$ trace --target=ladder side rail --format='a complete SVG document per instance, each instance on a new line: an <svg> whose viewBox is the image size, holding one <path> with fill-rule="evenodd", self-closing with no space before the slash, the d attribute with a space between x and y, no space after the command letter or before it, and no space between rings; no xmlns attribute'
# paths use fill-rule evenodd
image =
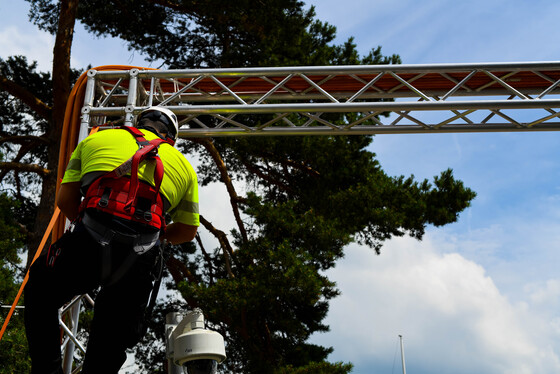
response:
<svg viewBox="0 0 560 374"><path fill-rule="evenodd" d="M402 134L421 134L454 133L507 132L527 132L550 131L560 131L560 122L548 123L545 125L538 123L530 127L526 126L520 127L504 122L481 125L477 124L469 125L463 125L451 124L437 128L433 127L424 127L416 125L382 126L365 126L339 130L324 126L320 127L292 128L293 127L277 128L265 128L258 131L250 131L240 128L225 128L217 129L207 128L180 130L179 135L185 138L222 137L261 136L320 136L365 135Z"/></svg>
<svg viewBox="0 0 560 374"><path fill-rule="evenodd" d="M139 78L143 79L152 77L172 79L177 77L188 78L196 77L201 74L219 76L241 76L258 77L263 75L270 76L277 76L302 73L307 74L333 74L337 75L391 71L401 73L461 72L475 70L500 71L528 71L533 70L556 71L560 70L560 61L551 61L547 62L471 63L431 64L367 65L314 66L278 67L229 68L174 69L166 70L139 70ZM128 70L98 71L100 79L112 79L128 76Z"/></svg>

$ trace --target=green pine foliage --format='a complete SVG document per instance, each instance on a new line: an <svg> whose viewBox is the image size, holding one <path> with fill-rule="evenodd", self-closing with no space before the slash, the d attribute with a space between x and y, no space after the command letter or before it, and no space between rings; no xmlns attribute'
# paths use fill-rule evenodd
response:
<svg viewBox="0 0 560 374"><path fill-rule="evenodd" d="M15 300L22 278L22 261L18 254L22 252L24 236L15 219L21 210L21 205L3 193L0 197L0 305L11 306ZM16 309L10 320L9 324L0 343L0 374L25 373L29 371L30 365L27 350L27 344L23 322L23 313L21 309ZM0 325L3 325L10 309L2 307L0 311ZM21 299L19 305L23 305Z"/></svg>
<svg viewBox="0 0 560 374"><path fill-rule="evenodd" d="M277 370L297 370L313 363L325 363L332 349L309 344L308 339L314 333L328 332L328 327L322 323L327 314L329 301L339 294L335 284L323 275L325 270L332 268L343 255L346 245L354 241L369 245L379 254L384 241L394 236L409 235L421 240L427 225L441 225L456 221L459 213L468 206L476 194L452 177L452 170L446 170L431 183L427 180L415 181L413 176L389 177L381 168L370 149L372 137L335 137L247 138L214 141L232 175L246 183L248 192L241 202L247 236L243 236L238 229L233 232L235 251L226 258L218 247L210 259L201 257L188 263L189 272L198 280L180 283L179 289L188 303L202 308L208 317L227 338L229 358L225 365L231 372L268 373ZM215 181L218 174L209 162L200 169L200 177L206 184ZM349 368L342 366L319 372L340 372Z"/></svg>
<svg viewBox="0 0 560 374"><path fill-rule="evenodd" d="M198 173L202 188L211 183L228 183L231 204L222 208L233 210L237 218L229 235L220 227L214 227L203 210L203 228L216 238L174 247L168 263L167 287L176 291L177 298L160 303L147 321L147 337L134 350L141 373L165 373L164 330L165 313L172 310L201 307L210 327L225 336L228 359L220 367L223 373L295 374L310 373L350 373L351 363L332 363L327 360L332 348L308 343L312 334L329 332L324 322L330 301L341 293L324 272L334 267L350 243L356 242L372 247L372 254L382 252L383 243L392 237L406 235L421 239L428 225L439 226L454 222L476 195L455 178L449 169L432 179L419 181L412 176L388 176L375 158L373 138L368 136L322 137L224 138L183 142L180 148L190 157L198 157L201 161ZM364 56L360 56L352 38L339 45L334 44L336 28L315 18L314 9L297 0L274 0L225 2L220 0L180 0L173 2L156 2L148 0L127 0L121 1L87 0L78 2L77 18L88 31L99 37L114 36L124 39L130 50L140 53L156 66L175 68L369 64L400 64L399 55L384 56L378 46ZM45 144L60 136L60 126L53 126L50 110L54 94L51 75L36 72L36 66L20 55L0 61L0 76L27 90L16 90L1 82L0 127L2 161L14 160L22 164L19 169L11 169L8 163L0 163L0 182L8 188L6 204L0 205L0 216L6 220L6 244L0 243L2 272L0 287L2 301L12 298L22 273L15 260L24 240L16 228L28 236L37 203L38 185L54 182L48 176L55 157ZM16 318L10 328L11 343L1 342L0 359L16 368L13 372L25 372L25 350L21 321ZM28 0L31 6L30 18L39 28L55 34L58 29L60 2L53 0ZM362 114L323 114L324 118L337 123L344 123ZM23 213L13 214L15 199L26 202L19 208ZM53 206L42 196L42 208ZM244 194L238 194L232 186L241 186ZM12 137L24 129L26 137ZM268 121L264 115L253 121Z"/></svg>

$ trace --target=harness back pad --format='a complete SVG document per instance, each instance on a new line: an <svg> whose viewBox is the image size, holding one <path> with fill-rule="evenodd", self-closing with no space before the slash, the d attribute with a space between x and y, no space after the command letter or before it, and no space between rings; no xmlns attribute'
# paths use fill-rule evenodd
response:
<svg viewBox="0 0 560 374"><path fill-rule="evenodd" d="M121 127L130 132L134 137L139 146L137 152L128 160L110 172L96 179L89 187L80 207L80 212L93 208L120 218L148 225L161 230L165 230L165 221L164 216L165 212L163 200L159 192L163 174L163 164L157 153L157 149L161 143L167 141L162 139L146 140L141 132L135 127ZM146 159L155 160L154 179L155 186L139 180L138 175L139 164ZM124 174L131 172L130 177Z"/></svg>

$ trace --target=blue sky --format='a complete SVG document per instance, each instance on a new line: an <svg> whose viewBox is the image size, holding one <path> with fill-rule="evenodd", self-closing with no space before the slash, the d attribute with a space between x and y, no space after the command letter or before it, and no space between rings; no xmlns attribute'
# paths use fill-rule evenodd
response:
<svg viewBox="0 0 560 374"><path fill-rule="evenodd" d="M345 259L330 273L344 294L332 304L330 315L331 335L319 336L316 341L335 346L332 360L349 360L355 363L355 373L395 373L394 356L398 334L403 334L408 373L556 373L560 371L559 309L560 279L558 272L559 186L558 144L560 133L542 133L461 134L376 136L373 149L387 173L430 178L450 166L461 180L479 194L471 207L460 216L460 221L444 228L430 228L422 243L408 238L391 239L377 258L362 247L350 246ZM540 61L558 61L557 28L553 19L560 10L560 4L553 1L408 1L323 1L315 1L318 18L338 26L339 42L352 35L362 54L379 45L385 54L399 54L405 64Z"/></svg>
<svg viewBox="0 0 560 374"><path fill-rule="evenodd" d="M330 360L355 363L354 373L400 373L400 361L395 360L399 334L403 335L408 372L417 374L450 373L475 373L480 374L531 373L550 374L560 372L560 275L557 270L560 257L557 244L560 238L560 195L559 134L555 132L525 133L416 135L382 135L375 137L372 149L389 175L414 174L418 179L430 178L451 167L456 176L479 194L471 207L461 214L459 222L442 228L429 227L423 242L401 237L387 242L379 257L367 248L352 245L347 249L346 256L328 275L336 281L343 294L332 303L327 321L332 332L314 337L313 341L336 348ZM384 54L399 54L405 64L541 61L560 60L557 19L560 3L552 0L467 0L462 2L450 0L320 0L309 2L315 4L318 18L338 27L338 43L353 35L362 55L381 44ZM4 21L0 26L0 58L22 53L39 62L41 70L50 70L53 38L36 30L27 20L28 4L22 0L0 4ZM146 65L138 54L130 53L121 41L92 38L78 27L73 46L72 66L83 68L88 65L127 64ZM209 219L221 227L228 224L228 218L214 196L225 193L221 185L201 190L201 208Z"/></svg>

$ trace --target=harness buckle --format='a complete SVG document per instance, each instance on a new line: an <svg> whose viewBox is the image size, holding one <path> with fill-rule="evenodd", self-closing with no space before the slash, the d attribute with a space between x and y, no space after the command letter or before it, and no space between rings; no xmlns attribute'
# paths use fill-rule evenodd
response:
<svg viewBox="0 0 560 374"><path fill-rule="evenodd" d="M108 206L111 189L109 188L105 188L103 194L98 202L98 206L102 208L104 208Z"/></svg>
<svg viewBox="0 0 560 374"><path fill-rule="evenodd" d="M148 222L150 222L152 220L152 216L151 212L145 211L143 215L144 220Z"/></svg>

